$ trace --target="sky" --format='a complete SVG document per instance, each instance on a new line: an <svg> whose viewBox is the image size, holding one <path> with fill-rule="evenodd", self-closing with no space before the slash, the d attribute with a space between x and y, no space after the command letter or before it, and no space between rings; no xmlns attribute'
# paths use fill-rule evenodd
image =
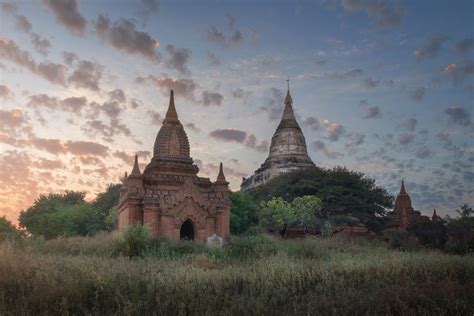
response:
<svg viewBox="0 0 474 316"><path fill-rule="evenodd" d="M141 170L151 159L154 141L167 109L170 89L174 89L177 111L189 138L192 157L200 169L199 175L216 180L220 161L232 190L238 190L242 179L252 174L268 156L268 145L282 115L288 75L296 115L305 135L309 154L317 166L328 168L343 166L365 174L396 196L403 178L415 209L431 216L434 207L440 216L451 214L464 203L474 205L474 119L474 1L384 1L380 0L258 1L57 0L0 2L0 215L16 223L19 212L32 204L39 195L68 190L86 191L88 200L106 189L107 184L119 182L125 171L131 172L134 154L138 154Z"/></svg>

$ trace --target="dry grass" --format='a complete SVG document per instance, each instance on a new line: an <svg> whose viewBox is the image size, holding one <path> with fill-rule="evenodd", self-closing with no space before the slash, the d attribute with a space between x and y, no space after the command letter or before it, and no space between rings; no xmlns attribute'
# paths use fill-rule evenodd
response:
<svg viewBox="0 0 474 316"><path fill-rule="evenodd" d="M157 241L144 258L130 259L114 255L115 235L104 235L92 238L71 238L48 241L7 242L0 245L0 315L103 314L152 314L179 315L232 314L236 315L289 314L371 314L472 315L474 311L474 256L461 257L426 251L420 252L402 252L391 250L375 242L351 242L335 239L320 240L315 239L279 241L266 237L234 238L234 244L224 251L210 250L199 245L174 243L169 241Z"/></svg>

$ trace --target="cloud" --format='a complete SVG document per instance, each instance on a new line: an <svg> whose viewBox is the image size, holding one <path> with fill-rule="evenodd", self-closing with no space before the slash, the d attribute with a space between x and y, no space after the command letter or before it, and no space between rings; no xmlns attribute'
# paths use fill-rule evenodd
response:
<svg viewBox="0 0 474 316"><path fill-rule="evenodd" d="M365 118L381 118L382 116L382 114L379 107L377 106L367 106L365 109L366 113Z"/></svg>
<svg viewBox="0 0 474 316"><path fill-rule="evenodd" d="M30 53L19 48L14 41L2 39L0 37L0 56L12 62L29 70L33 73L44 78L52 83L58 84L66 87L66 82L65 78L66 74L66 68L64 65L47 62L45 62L38 64L33 60Z"/></svg>
<svg viewBox="0 0 474 316"><path fill-rule="evenodd" d="M72 74L68 77L68 82L73 85L77 88L82 88L89 89L93 91L100 91L99 83L105 66L89 61L81 60Z"/></svg>
<svg viewBox="0 0 474 316"><path fill-rule="evenodd" d="M28 19L25 16L21 15L16 15L15 20L16 18L16 26L22 31L27 32L27 33L31 31L32 27L32 25Z"/></svg>
<svg viewBox="0 0 474 316"><path fill-rule="evenodd" d="M424 97L426 92L426 88L422 87L419 87L410 92L410 97L417 102L421 102L422 101Z"/></svg>
<svg viewBox="0 0 474 316"><path fill-rule="evenodd" d="M399 135L399 143L403 145L404 145L408 144L412 142L414 138L414 136L413 134L404 132Z"/></svg>
<svg viewBox="0 0 474 316"><path fill-rule="evenodd" d="M42 38L41 37L40 35L36 33L32 33L31 36L31 41L35 50L43 55L47 55L48 53L49 48L51 47L51 43L46 39Z"/></svg>
<svg viewBox="0 0 474 316"><path fill-rule="evenodd" d="M452 106L452 107L445 109L444 113L447 114L452 122L458 125L467 126L471 125L470 112L469 114L468 110L462 107L456 106Z"/></svg>
<svg viewBox="0 0 474 316"><path fill-rule="evenodd" d="M346 150L354 151L356 147L357 147L361 145L365 142L365 139L366 135L358 133L351 133L349 136L349 137L351 141L345 145Z"/></svg>
<svg viewBox="0 0 474 316"><path fill-rule="evenodd" d="M344 128L341 124L335 123L331 123L327 120L324 120L322 124L327 134L328 139L333 142L338 141L341 136L345 133L345 129Z"/></svg>
<svg viewBox="0 0 474 316"><path fill-rule="evenodd" d="M159 45L158 40L154 39L146 32L137 31L134 22L129 19L122 18L112 24L111 20L103 15L99 15L95 24L95 28L97 33L104 43L107 43L116 48L129 54L142 56L151 61L157 62L162 58L155 50Z"/></svg>
<svg viewBox="0 0 474 316"><path fill-rule="evenodd" d="M243 43L245 39L241 31L235 28L235 18L228 13L226 13L224 17L230 29L231 32L228 36L214 26L211 26L205 30L204 35L206 39L221 46L222 47L226 48L237 45Z"/></svg>
<svg viewBox="0 0 474 316"><path fill-rule="evenodd" d="M192 53L190 49L182 48L177 48L172 45L167 45L165 49L169 56L166 62L167 66L168 67L177 71L182 74L189 75L190 71L186 65L188 61L191 57Z"/></svg>
<svg viewBox="0 0 474 316"><path fill-rule="evenodd" d="M356 68L343 73L334 73L336 72L330 73L326 73L325 76L331 79L345 79L354 78L362 75L363 74L363 70L358 68Z"/></svg>
<svg viewBox="0 0 474 316"><path fill-rule="evenodd" d="M249 134L245 131L234 129L218 129L209 133L209 137L210 136L216 139L228 142L235 142L240 143L249 148L262 152L266 151L268 147L268 142L265 140L259 141L253 134Z"/></svg>
<svg viewBox="0 0 474 316"><path fill-rule="evenodd" d="M104 157L108 155L108 147L98 143L86 141L67 141L64 145L66 151L74 155L81 156L87 155Z"/></svg>
<svg viewBox="0 0 474 316"><path fill-rule="evenodd" d="M278 120L281 116L283 111L284 98L284 94L282 90L273 87L265 91L266 97L265 105L260 107L260 110L267 113L270 121Z"/></svg>
<svg viewBox="0 0 474 316"><path fill-rule="evenodd" d="M151 121L151 122L153 125L160 126L163 120L164 119L160 116L162 115L156 111L152 110L147 111L147 113Z"/></svg>
<svg viewBox="0 0 474 316"><path fill-rule="evenodd" d="M447 75L452 77L454 85L461 83L468 77L474 75L474 65L473 61L465 60L457 64L454 63L450 64L443 69L442 72Z"/></svg>
<svg viewBox="0 0 474 316"><path fill-rule="evenodd" d="M26 118L21 110L22 109L14 109L9 111L1 110L0 111L0 131L6 132L4 131L10 130L14 131L19 128L26 122Z"/></svg>
<svg viewBox="0 0 474 316"><path fill-rule="evenodd" d="M75 61L80 59L79 58L75 53L65 51L61 54L63 54L63 58L65 63L70 66L72 66Z"/></svg>
<svg viewBox="0 0 474 316"><path fill-rule="evenodd" d="M122 134L126 136L132 137L133 136L130 129L123 123L117 118L111 118L108 124L102 121L97 119L88 121L81 127L81 130L87 135L94 138L98 136L102 136L102 139L106 141L111 143L115 141L114 136L118 134Z"/></svg>
<svg viewBox="0 0 474 316"><path fill-rule="evenodd" d="M41 169L53 170L54 169L60 169L64 167L64 165L62 161L60 160L50 160L43 158L39 158L39 160L33 162L32 165L33 167Z"/></svg>
<svg viewBox="0 0 474 316"><path fill-rule="evenodd" d="M448 37L444 35L439 34L431 36L421 47L415 49L414 54L419 61L426 58L431 58L436 57L438 53L441 49L443 45L448 39Z"/></svg>
<svg viewBox="0 0 474 316"><path fill-rule="evenodd" d="M58 22L62 24L67 29L73 33L81 36L83 35L86 27L86 21L84 17L79 13L78 9L77 0L43 0L47 7L52 11L56 18Z"/></svg>
<svg viewBox="0 0 474 316"><path fill-rule="evenodd" d="M325 156L332 159L336 159L341 157L344 156L340 153L331 151L329 147L323 141L317 140L312 142L312 147L315 151L322 152L323 152Z"/></svg>
<svg viewBox="0 0 474 316"><path fill-rule="evenodd" d="M141 0L141 2L144 6L147 12L156 13L158 13L160 10L160 6L159 1L155 0Z"/></svg>
<svg viewBox="0 0 474 316"><path fill-rule="evenodd" d="M110 102L111 101L114 101L119 103L123 103L127 101L127 98L123 90L119 89L114 89L116 90L111 91L108 93Z"/></svg>
<svg viewBox="0 0 474 316"><path fill-rule="evenodd" d="M220 59L213 53L209 51L207 51L207 57L210 66L219 66L221 63Z"/></svg>
<svg viewBox="0 0 474 316"><path fill-rule="evenodd" d="M191 79L177 79L166 77L158 78L152 75L147 78L142 78L140 77L136 79L136 82L142 82L148 80L152 82L155 86L159 88L163 95L168 96L171 89L174 90L175 95L184 97L189 100L194 100L194 92L198 87L196 83Z"/></svg>
<svg viewBox="0 0 474 316"><path fill-rule="evenodd" d="M60 110L69 112L73 112L79 114L83 108L87 105L87 99L85 96L79 97L70 97L60 100L55 97L51 97L45 94L36 94L29 96L29 100L26 106L33 108L38 109L42 107L48 108L52 110Z"/></svg>
<svg viewBox="0 0 474 316"><path fill-rule="evenodd" d="M422 147L416 150L415 154L417 158L424 159L432 155L433 153L431 149L425 146L426 147Z"/></svg>
<svg viewBox="0 0 474 316"><path fill-rule="evenodd" d="M112 155L115 157L120 159L127 164L131 164L133 162L134 156L132 155L130 155L122 151L115 151Z"/></svg>
<svg viewBox="0 0 474 316"><path fill-rule="evenodd" d="M205 106L210 106L214 105L218 106L222 105L224 98L221 94L213 92L205 91L203 91L201 95L202 97L202 104Z"/></svg>
<svg viewBox="0 0 474 316"><path fill-rule="evenodd" d="M232 91L232 96L237 99L241 100L244 104L247 104L248 99L253 92L251 91L247 91L241 88L237 88L236 90Z"/></svg>
<svg viewBox="0 0 474 316"><path fill-rule="evenodd" d="M474 49L474 38L466 38L458 42L454 45L454 50L459 53L463 54L467 54L473 47Z"/></svg>
<svg viewBox="0 0 474 316"><path fill-rule="evenodd" d="M341 4L343 8L347 11L364 11L370 19L371 18L378 26L385 27L392 27L399 26L405 11L404 7L399 4L396 5L392 3L380 0L341 0Z"/></svg>
<svg viewBox="0 0 474 316"><path fill-rule="evenodd" d="M365 86L365 87L370 88L374 88L378 86L381 82L381 81L377 79L377 80L370 77L367 77L363 82Z"/></svg>
<svg viewBox="0 0 474 316"><path fill-rule="evenodd" d="M322 126L320 122L317 118L312 116L308 116L303 120L303 124L310 127L312 130L316 131L320 130L321 126Z"/></svg>
<svg viewBox="0 0 474 316"><path fill-rule="evenodd" d="M202 130L200 129L193 123L186 123L185 125L186 129L189 129L193 131L194 132L198 133Z"/></svg>
<svg viewBox="0 0 474 316"><path fill-rule="evenodd" d="M10 97L12 94L11 90L5 85L0 85L0 98L6 99Z"/></svg>
<svg viewBox="0 0 474 316"><path fill-rule="evenodd" d="M413 118L410 118L407 122L407 124L408 130L412 132L415 131L416 127L418 122L417 119Z"/></svg>

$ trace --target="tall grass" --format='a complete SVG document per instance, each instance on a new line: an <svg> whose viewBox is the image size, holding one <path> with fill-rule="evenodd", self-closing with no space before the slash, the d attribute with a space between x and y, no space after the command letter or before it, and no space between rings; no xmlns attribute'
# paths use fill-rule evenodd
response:
<svg viewBox="0 0 474 316"><path fill-rule="evenodd" d="M17 314L33 315L49 314L150 314L171 315L232 314L236 315L289 314L371 314L472 315L474 311L474 256L453 256L431 251L415 252L402 252L388 249L384 245L368 241L350 242L339 239L276 240L267 236L238 237L224 250L210 249L199 243L180 243L163 240L150 240L142 257L130 258L116 254L117 236L104 235L92 238L67 238L49 241L6 242L0 245L0 315Z"/></svg>

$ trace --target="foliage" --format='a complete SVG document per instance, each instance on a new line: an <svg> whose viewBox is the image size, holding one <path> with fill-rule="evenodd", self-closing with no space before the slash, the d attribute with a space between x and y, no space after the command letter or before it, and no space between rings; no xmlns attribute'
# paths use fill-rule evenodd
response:
<svg viewBox="0 0 474 316"><path fill-rule="evenodd" d="M253 200L251 196L245 193L239 192L231 192L230 197L231 204L230 219L230 229L232 234L240 234L245 232L251 227L256 225L258 220L257 215L257 204Z"/></svg>
<svg viewBox="0 0 474 316"><path fill-rule="evenodd" d="M332 169L325 169L316 167L310 169L292 172L285 174L271 180L267 183L253 190L250 194L258 201L264 200L267 201L274 197L280 197L287 201L292 201L294 198L309 195L318 196L321 200L323 206L320 211L322 214L333 215L350 215L357 218L375 232L383 228L383 217L387 209L393 206L393 198L384 188L376 186L374 180L366 177L363 173L355 172L342 167L336 167Z"/></svg>
<svg viewBox="0 0 474 316"><path fill-rule="evenodd" d="M48 239L54 238L64 234L65 233L65 229L62 217L64 216L64 211L67 207L85 204L85 192L66 191L64 194L57 194L41 195L34 203L34 204L25 211L21 211L19 218L19 226L27 230L31 234L37 236L42 236Z"/></svg>
<svg viewBox="0 0 474 316"><path fill-rule="evenodd" d="M109 255L117 237L107 234L100 234L93 237L77 237L40 241L28 239L21 242L22 247L11 241L0 244L0 315L44 315L55 314L88 315L132 314L147 315L159 312L164 315L212 315L217 313L228 315L304 315L311 314L334 315L472 315L474 311L474 257L448 255L427 250L411 253L389 249L376 241L347 241L339 238L292 240L277 240L269 236L236 237L224 250L210 249L199 243L182 243L156 239L149 244L143 258L114 257Z"/></svg>
<svg viewBox="0 0 474 316"><path fill-rule="evenodd" d="M4 216L0 218L0 242L3 240L10 238L16 238L20 236L20 233L12 223Z"/></svg>
<svg viewBox="0 0 474 316"><path fill-rule="evenodd" d="M401 229L391 228L393 229L387 229L383 231L383 238L388 241L389 245L392 249L405 250L411 251L414 250L418 250L420 247L419 243L416 238L409 234L407 230Z"/></svg>
<svg viewBox="0 0 474 316"><path fill-rule="evenodd" d="M121 186L121 184L109 184L107 187L105 192L99 193L95 199L92 203L93 207L98 210L100 219L103 224L102 230L113 231L117 226L117 219L118 219L116 215L117 211L116 207L118 206Z"/></svg>
<svg viewBox="0 0 474 316"><path fill-rule="evenodd" d="M144 255L150 243L150 236L148 226L144 225L136 224L138 225L133 225L126 228L123 233L117 244L116 251L119 254L130 258L135 257L140 257Z"/></svg>
<svg viewBox="0 0 474 316"><path fill-rule="evenodd" d="M460 215L456 218L447 217L447 230L450 237L450 241L447 246L449 251L456 253L462 254L470 252L474 252L474 210L466 204L456 211Z"/></svg>
<svg viewBox="0 0 474 316"><path fill-rule="evenodd" d="M408 227L408 232L414 234L422 245L433 248L443 248L447 240L447 230L444 221L441 219L437 219L431 220L427 219L425 220L420 220L413 223Z"/></svg>
<svg viewBox="0 0 474 316"><path fill-rule="evenodd" d="M91 203L85 202L85 192L66 191L64 194L56 194L42 195L35 201L33 205L26 210L21 212L19 218L19 226L24 229L30 234L34 236L42 236L47 239L56 238L60 236L91 235L104 230L110 231L116 228L117 221L116 206L118 203L120 185L109 185L106 191L99 194L95 200Z"/></svg>
<svg viewBox="0 0 474 316"><path fill-rule="evenodd" d="M283 229L284 225L291 225L295 224L298 220L297 216L290 204L284 200L280 197L274 198L268 201L262 201L259 206L258 213L259 220L260 224L266 228L271 232L278 232Z"/></svg>

